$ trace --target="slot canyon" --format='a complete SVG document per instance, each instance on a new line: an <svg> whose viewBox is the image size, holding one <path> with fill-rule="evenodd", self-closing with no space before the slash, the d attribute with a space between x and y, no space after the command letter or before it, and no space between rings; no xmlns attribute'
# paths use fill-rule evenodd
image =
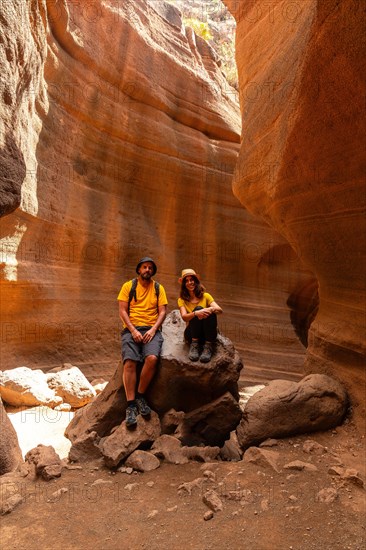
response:
<svg viewBox="0 0 366 550"><path fill-rule="evenodd" d="M0 3L0 302L1 328L0 383L0 516L6 516L2 533L4 546L40 550L58 546L67 548L213 550L218 548L360 550L365 546L365 499L366 357L365 11L361 0L5 0ZM136 382L136 371L121 362L121 323L117 300L122 284L136 276L136 264L147 255L157 263L156 279L166 290L169 315L162 330L164 342L159 368L144 391ZM183 339L184 321L177 311L182 269L193 268L224 313L218 317L220 335L213 345L207 335L204 352L196 341L197 362ZM14 370L33 381L19 385ZM126 371L135 390L128 398ZM192 323L206 313L190 310ZM136 417L128 424L132 406Z"/></svg>
<svg viewBox="0 0 366 550"><path fill-rule="evenodd" d="M87 4L54 1L31 3L32 9L6 4L1 18L3 42L1 225L2 277L1 281L2 369L25 365L46 370L66 362L78 365L89 378L111 375L119 358L119 323L116 298L122 282L133 275L137 259L148 252L159 265L158 279L166 286L170 309L176 309L179 272L192 265L224 309L220 330L233 341L244 360L243 382L265 382L274 378L298 379L306 372L329 372L344 382L354 399L355 407L361 406L364 386L364 278L365 268L362 163L362 82L361 37L358 48L351 48L353 35L360 36L362 28L351 0L334 7L334 2L294 4L278 0L267 14L261 2L225 2L237 21L237 55L242 115L236 92L224 77L212 47L183 23L178 9L163 2L106 2ZM339 21L348 21L340 42L333 43L329 36ZM335 55L341 46L344 56Z"/></svg>

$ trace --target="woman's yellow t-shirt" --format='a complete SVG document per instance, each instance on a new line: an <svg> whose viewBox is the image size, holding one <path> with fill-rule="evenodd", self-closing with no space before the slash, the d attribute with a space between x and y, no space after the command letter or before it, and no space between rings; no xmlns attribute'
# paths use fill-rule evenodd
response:
<svg viewBox="0 0 366 550"><path fill-rule="evenodd" d="M186 309L187 313L192 313L197 306L201 306L201 307L205 308L209 307L212 302L214 302L214 298L209 293L205 292L202 297L200 301L198 303L194 303L185 301L181 298L178 299L178 304L179 308L181 307L185 307Z"/></svg>

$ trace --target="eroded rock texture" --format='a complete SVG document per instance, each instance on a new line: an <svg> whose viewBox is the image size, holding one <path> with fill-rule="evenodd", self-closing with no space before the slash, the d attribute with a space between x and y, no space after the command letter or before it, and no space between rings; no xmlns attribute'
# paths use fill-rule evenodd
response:
<svg viewBox="0 0 366 550"><path fill-rule="evenodd" d="M240 142L240 115L235 93L227 84L208 45L182 24L179 12L161 0L73 2L68 0L6 3L0 23L6 46L3 59L1 109L5 124L1 132L5 166L12 179L10 192L5 181L2 213L10 212L19 202L19 185L24 196L20 208L1 219L2 284L1 291L2 343L2 369L24 366L46 369L68 362L78 365L88 377L112 375L120 355L116 296L124 279L132 278L137 260L148 253L158 261L158 278L167 288L171 309L175 309L178 289L177 279L182 268L192 266L202 274L205 284L226 312L220 320L222 329L242 353L248 378L296 377L302 367L304 349L294 331L294 326L305 342L309 316L316 305L316 282L310 270L305 269L286 241L263 222L254 219L231 194L231 181Z"/></svg>
<svg viewBox="0 0 366 550"><path fill-rule="evenodd" d="M0 448L0 476L6 473L16 470L20 463L23 461L22 454L19 444L16 432L4 408L1 396L0 398L0 425L1 429Z"/></svg>
<svg viewBox="0 0 366 550"><path fill-rule="evenodd" d="M234 193L248 210L261 217L284 236L304 262L314 272L319 283L320 304L318 314L310 329L306 366L307 372L323 372L339 378L345 383L355 405L359 405L358 418L364 415L365 389L365 278L365 207L363 138L365 130L364 118L365 74L363 2L355 0L291 2L287 0L239 2L224 0L237 20L237 59L239 72L243 130L243 140L234 181ZM292 301L299 299L295 294Z"/></svg>

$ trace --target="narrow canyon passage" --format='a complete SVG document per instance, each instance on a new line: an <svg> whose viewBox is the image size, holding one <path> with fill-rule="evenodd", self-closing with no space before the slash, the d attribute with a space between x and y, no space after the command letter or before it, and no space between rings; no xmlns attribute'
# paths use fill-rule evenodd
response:
<svg viewBox="0 0 366 550"><path fill-rule="evenodd" d="M119 358L119 321L115 299L122 281L133 274L136 258L150 253L159 263L159 279L167 288L170 310L177 308L177 276L185 266L192 266L200 272L206 285L225 308L220 330L233 340L244 359L243 383L264 382L277 377L300 378L305 354L304 337L295 332L307 330L307 294L299 290L311 286L314 276L295 255L283 237L244 209L233 195L231 184L241 140L241 123L237 91L226 80L212 46L198 35L193 35L175 7L161 2L150 3L147 9L132 2L99 4L95 15L76 3L40 3L31 16L19 7L19 24L8 39L6 67L9 73L9 95L18 98L4 109L5 119L12 120L14 139L23 142L25 126L33 140L22 145L27 167L20 207L2 219L3 275L1 290L3 362L7 369L23 365L48 370L67 361L80 366L89 378L111 375ZM15 95L19 71L19 51L24 51L24 72L30 76L22 94ZM207 8L209 17L215 17L215 10ZM18 156L9 156L15 167Z"/></svg>

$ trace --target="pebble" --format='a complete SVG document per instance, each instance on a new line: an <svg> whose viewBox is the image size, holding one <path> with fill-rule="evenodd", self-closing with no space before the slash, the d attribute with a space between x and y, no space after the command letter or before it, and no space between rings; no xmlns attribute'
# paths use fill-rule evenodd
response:
<svg viewBox="0 0 366 550"><path fill-rule="evenodd" d="M150 481L146 483L147 486L151 488L155 485L155 482L154 481Z"/></svg>
<svg viewBox="0 0 366 550"><path fill-rule="evenodd" d="M110 485L114 483L110 480L97 479L91 484L92 488L93 486L102 485Z"/></svg>
<svg viewBox="0 0 366 550"><path fill-rule="evenodd" d="M214 480L216 479L216 477L215 473L209 470L205 470L203 473L203 476L209 479Z"/></svg>
<svg viewBox="0 0 366 550"><path fill-rule="evenodd" d="M149 518L147 519L151 519L153 518L158 514L158 510L154 509L156 510L153 510L149 513L147 517Z"/></svg>
<svg viewBox="0 0 366 550"><path fill-rule="evenodd" d="M209 490L203 495L202 500L211 510L215 512L220 511L223 509L223 504L221 500L216 492L212 490Z"/></svg>
<svg viewBox="0 0 366 550"><path fill-rule="evenodd" d="M9 513L13 511L13 509L23 502L23 497L18 493L14 493L16 494L11 495L5 502L1 501L0 510L0 515L4 515Z"/></svg>
<svg viewBox="0 0 366 550"><path fill-rule="evenodd" d="M205 512L205 513L203 517L204 520L206 521L211 520L214 516L214 512L212 510Z"/></svg>
<svg viewBox="0 0 366 550"><path fill-rule="evenodd" d="M63 487L51 494L50 499L47 500L47 502L53 502L59 499L61 495L68 492L68 488L64 487Z"/></svg>
<svg viewBox="0 0 366 550"><path fill-rule="evenodd" d="M129 491L131 492L133 488L134 488L139 485L137 484L139 483L130 483L125 485L124 489Z"/></svg>
<svg viewBox="0 0 366 550"><path fill-rule="evenodd" d="M176 512L178 510L178 506L176 504L175 506L168 508L167 507L167 512Z"/></svg>

